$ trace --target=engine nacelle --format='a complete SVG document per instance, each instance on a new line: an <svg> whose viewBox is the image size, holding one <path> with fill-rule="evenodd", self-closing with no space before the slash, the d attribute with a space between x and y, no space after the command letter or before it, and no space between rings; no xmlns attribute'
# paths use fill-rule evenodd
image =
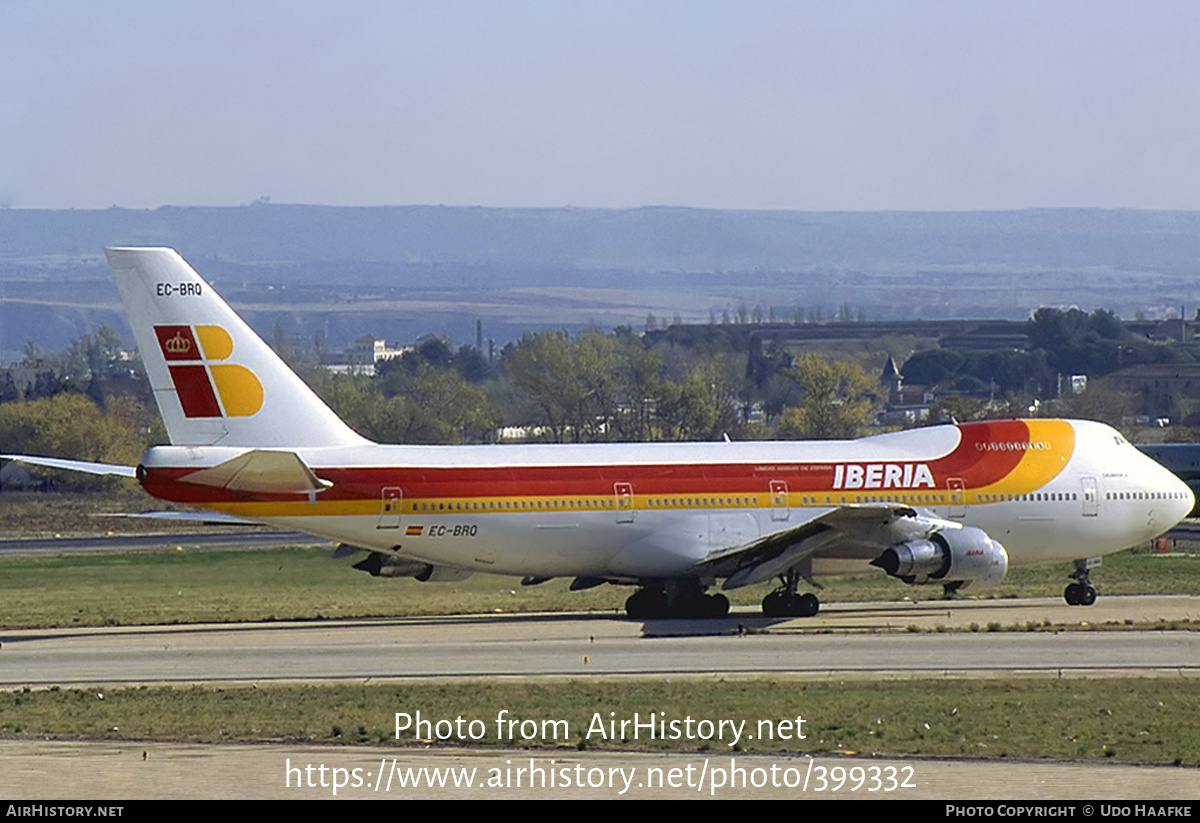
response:
<svg viewBox="0 0 1200 823"><path fill-rule="evenodd" d="M443 566L438 566L428 565L425 570L418 574L412 576L420 582L451 582L463 580L471 576L473 572L469 570L456 569Z"/></svg>
<svg viewBox="0 0 1200 823"><path fill-rule="evenodd" d="M398 557L373 551L367 558L352 567L376 577L412 577L422 582L452 582L468 578L474 572L433 565L425 562Z"/></svg>
<svg viewBox="0 0 1200 823"><path fill-rule="evenodd" d="M1008 565L1008 555L1002 545L988 536L983 530L971 526L962 529L933 532L928 539L908 541L890 547L871 563L891 575L911 584L944 583L958 582L983 586L997 585L1005 578Z"/></svg>

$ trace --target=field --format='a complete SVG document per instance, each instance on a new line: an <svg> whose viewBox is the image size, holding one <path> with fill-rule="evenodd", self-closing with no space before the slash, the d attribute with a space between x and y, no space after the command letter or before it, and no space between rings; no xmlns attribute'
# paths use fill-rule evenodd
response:
<svg viewBox="0 0 1200 823"><path fill-rule="evenodd" d="M233 551L177 549L169 552L0 558L0 628L19 628L322 619L447 614L549 611L618 611L632 587L603 586L583 592L569 592L566 578L527 588L518 579L480 574L456 583L420 583L412 579L375 578L350 568L356 557L333 560L329 549L296 548ZM1183 594L1200 592L1200 556L1126 552L1106 558L1094 575L1103 595L1140 593ZM909 587L880 574L825 579L820 597L827 602L912 599L931 600L940 597L940 586ZM982 592L979 597L1060 596L1069 569L1064 565L1014 569L1002 586ZM770 587L766 584L730 592L734 605L757 605Z"/></svg>
<svg viewBox="0 0 1200 823"><path fill-rule="evenodd" d="M501 681L365 686L307 686L17 690L0 694L0 734L6 736L130 740L180 740L204 742L301 741L335 744L458 745L617 750L827 753L931 757L1042 759L1200 766L1200 692L1181 679L1048 680L994 680L810 683L771 678L723 678L717 681L675 678L661 680ZM720 719L746 723L747 734L731 747L731 740L651 739L596 726L597 719L645 717L660 710L665 721ZM421 736L406 728L397 739L395 714L419 711L428 720L463 718L462 731L423 729ZM498 737L495 719L503 708L517 721L535 719L523 737L515 730ZM806 723L791 726L789 739L772 739L761 731L760 721L794 721L802 716ZM566 721L553 726L540 721Z"/></svg>

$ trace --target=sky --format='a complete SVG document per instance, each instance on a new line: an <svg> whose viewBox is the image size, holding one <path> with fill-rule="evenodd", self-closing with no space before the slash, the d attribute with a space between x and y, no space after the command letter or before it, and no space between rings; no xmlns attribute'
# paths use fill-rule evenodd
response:
<svg viewBox="0 0 1200 823"><path fill-rule="evenodd" d="M273 0L0 0L0 206L15 208L153 208L163 205L238 205L265 197L276 203L623 208L657 204L711 208L829 210L958 210L1069 207L1200 209L1200 4L1192 0L947 2L620 0L523 1Z"/></svg>

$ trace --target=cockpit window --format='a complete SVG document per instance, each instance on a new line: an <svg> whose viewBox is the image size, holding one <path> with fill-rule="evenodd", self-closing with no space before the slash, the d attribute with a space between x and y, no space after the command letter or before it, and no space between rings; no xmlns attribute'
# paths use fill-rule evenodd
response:
<svg viewBox="0 0 1200 823"><path fill-rule="evenodd" d="M1114 441L1118 446L1123 445L1127 445L1127 441L1119 435L1114 435Z"/></svg>

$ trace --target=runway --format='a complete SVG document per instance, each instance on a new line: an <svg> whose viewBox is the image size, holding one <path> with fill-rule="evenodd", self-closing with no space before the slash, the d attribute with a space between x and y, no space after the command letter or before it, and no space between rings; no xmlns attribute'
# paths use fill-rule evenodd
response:
<svg viewBox="0 0 1200 823"><path fill-rule="evenodd" d="M815 618L774 620L747 611L723 620L639 622L609 614L488 615L250 624L6 631L0 635L0 686L230 682L381 681L410 678L646 676L768 673L809 677L1076 676L1107 674L1200 676L1200 632L1123 629L1124 621L1200 620L1200 596L1105 597L1087 610L1050 599L913 603L832 604ZM1022 628L1044 620L1078 629L1107 625L1110 631L1029 631Z"/></svg>
<svg viewBox="0 0 1200 823"><path fill-rule="evenodd" d="M132 552L161 552L183 547L189 550L273 549L301 546L334 546L330 541L304 533L230 528L222 531L191 533L130 534L96 535L85 537L47 537L0 540L0 557L29 556L64 556L96 554L122 554Z"/></svg>

